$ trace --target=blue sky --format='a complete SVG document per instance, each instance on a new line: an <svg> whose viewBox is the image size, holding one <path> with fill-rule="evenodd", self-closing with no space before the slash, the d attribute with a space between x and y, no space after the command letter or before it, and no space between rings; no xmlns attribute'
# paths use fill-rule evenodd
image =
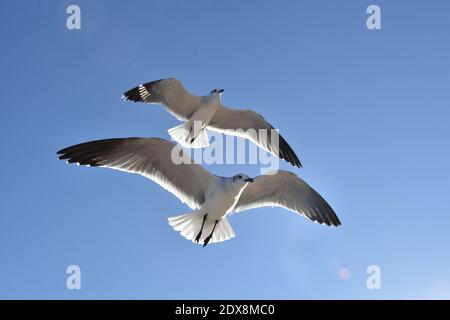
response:
<svg viewBox="0 0 450 320"><path fill-rule="evenodd" d="M393 299L450 298L450 256L448 252L450 216L450 146L450 59L448 1L171 1L20 1L0 2L0 104L2 111L0 122L2 153L0 171L0 298L138 298L180 298ZM120 93L140 83L170 76L179 77L192 92L205 94L215 87L224 88L223 104L239 108L251 108L263 114L285 136L305 166L299 170L282 162L281 167L293 171L317 189L335 209L343 224L338 230L321 226L279 208L263 208L230 217L237 238L204 249L187 241L169 227L166 217L187 212L188 208L157 185L141 177L109 170L69 166L56 158L56 151L72 144L102 138L138 136L169 137L166 130L179 122L159 107L121 102ZM220 175L231 175L243 171L253 176L259 173L258 165L207 166L208 170ZM381 6L383 30L371 31L366 28L366 8L370 3ZM71 31L66 28L66 7L72 3L81 6L82 30ZM82 290L66 290L66 267L72 264L81 266ZM366 289L366 267L374 264L381 267L382 290Z"/></svg>

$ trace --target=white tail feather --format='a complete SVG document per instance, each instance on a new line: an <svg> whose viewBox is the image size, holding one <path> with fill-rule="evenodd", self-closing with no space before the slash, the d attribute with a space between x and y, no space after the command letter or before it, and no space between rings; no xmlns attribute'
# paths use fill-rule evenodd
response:
<svg viewBox="0 0 450 320"><path fill-rule="evenodd" d="M169 223L175 231L179 231L182 236L188 240L195 242L195 239L201 228L203 220L203 215L197 212L190 213L168 218ZM209 243L215 243L229 240L235 236L234 232L225 216L217 224L212 237ZM214 220L206 219L200 239L198 243L202 245L206 237L210 235L215 222Z"/></svg>
<svg viewBox="0 0 450 320"><path fill-rule="evenodd" d="M172 128L168 130L168 132L174 141L186 148L203 148L209 146L209 139L208 134L206 129L202 129L199 131L195 132L192 127L194 126L193 123L188 121L178 126Z"/></svg>

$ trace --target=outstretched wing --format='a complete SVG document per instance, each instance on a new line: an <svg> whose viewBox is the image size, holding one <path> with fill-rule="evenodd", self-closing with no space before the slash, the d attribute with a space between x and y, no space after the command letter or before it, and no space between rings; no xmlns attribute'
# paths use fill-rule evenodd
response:
<svg viewBox="0 0 450 320"><path fill-rule="evenodd" d="M215 182L218 178L205 170L199 164L194 164L190 157L183 153L182 149L170 142L159 138L120 138L87 142L69 147L58 151L59 159L65 160L69 163L78 163L82 165L105 167L127 172L136 173L151 179L176 196L191 208L196 209L204 203L206 190L210 184Z"/></svg>
<svg viewBox="0 0 450 320"><path fill-rule="evenodd" d="M301 167L301 163L294 151L282 136L274 129L272 125L265 120L260 114L250 110L235 110L224 107L220 107L217 111L208 126L211 130L248 139L252 141L265 150L272 153L288 162L294 166Z"/></svg>
<svg viewBox="0 0 450 320"><path fill-rule="evenodd" d="M180 81L174 78L167 78L146 83L138 86L126 92L122 96L124 100L128 100L136 102L151 103L157 103L161 104L172 114L179 120L187 120L197 109L200 105L201 99L200 97L192 94L186 90Z"/></svg>
<svg viewBox="0 0 450 320"><path fill-rule="evenodd" d="M316 222L330 226L337 226L341 225L340 221L335 213L328 203L312 188L304 181L291 172L281 170L274 174L263 175L256 178L253 183L249 183L242 193L241 197L234 207L234 212L239 212L253 208L268 206L279 206L302 215Z"/></svg>

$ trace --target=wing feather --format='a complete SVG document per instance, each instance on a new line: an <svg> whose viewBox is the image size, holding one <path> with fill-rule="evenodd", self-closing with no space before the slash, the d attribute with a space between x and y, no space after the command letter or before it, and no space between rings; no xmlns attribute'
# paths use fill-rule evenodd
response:
<svg viewBox="0 0 450 320"><path fill-rule="evenodd" d="M222 133L241 137L252 141L265 150L276 155L294 166L301 167L301 163L297 156L291 147L281 135L275 130L273 126L269 123L259 114L250 110L235 110L224 107L220 107L215 114L208 126L209 129Z"/></svg>
<svg viewBox="0 0 450 320"><path fill-rule="evenodd" d="M234 208L234 212L239 212L254 208L269 206L278 206L297 213L303 215L313 221L330 226L337 226L341 225L338 217L328 203L311 187L307 183L291 172L281 170L274 174L263 175L256 178L253 183L248 184Z"/></svg>
<svg viewBox="0 0 450 320"><path fill-rule="evenodd" d="M126 92L122 96L125 101L129 100L134 102L149 103L155 103L162 104L166 109L170 113L180 120L187 120L197 110L201 102L201 97L191 94L188 90L187 91L180 81L174 78L168 78L149 82L138 86Z"/></svg>

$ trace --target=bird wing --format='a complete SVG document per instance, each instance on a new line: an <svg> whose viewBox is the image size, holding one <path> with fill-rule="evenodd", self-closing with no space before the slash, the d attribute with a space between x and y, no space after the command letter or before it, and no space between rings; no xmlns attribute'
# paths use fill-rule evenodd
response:
<svg viewBox="0 0 450 320"><path fill-rule="evenodd" d="M69 147L58 151L59 159L65 160L69 163L76 163L83 165L105 167L127 172L136 173L151 179L173 194L192 209L198 209L205 201L205 193L209 185L219 179L194 162L180 147L174 154L180 156L174 161L171 153L176 145L166 140L155 138L117 138L87 142Z"/></svg>
<svg viewBox="0 0 450 320"><path fill-rule="evenodd" d="M180 81L174 78L167 78L146 83L138 86L124 93L122 97L125 101L130 100L130 101L146 103L158 103L165 106L166 110L176 117L179 120L187 120L197 109L200 105L201 101L200 97L192 94L186 90Z"/></svg>
<svg viewBox="0 0 450 320"><path fill-rule="evenodd" d="M330 226L338 226L341 224L336 214L327 202L312 188L307 183L291 172L281 170L273 174L263 175L255 178L253 183L249 183L242 193L234 208L233 212L239 212L253 208L268 206L279 206L307 217L313 221Z"/></svg>
<svg viewBox="0 0 450 320"><path fill-rule="evenodd" d="M250 110L235 110L221 106L215 113L208 126L211 130L244 138L249 139L268 152L272 153L290 163L294 166L300 167L302 166L297 156L293 150L283 137L274 129L272 125L265 120L260 114Z"/></svg>

